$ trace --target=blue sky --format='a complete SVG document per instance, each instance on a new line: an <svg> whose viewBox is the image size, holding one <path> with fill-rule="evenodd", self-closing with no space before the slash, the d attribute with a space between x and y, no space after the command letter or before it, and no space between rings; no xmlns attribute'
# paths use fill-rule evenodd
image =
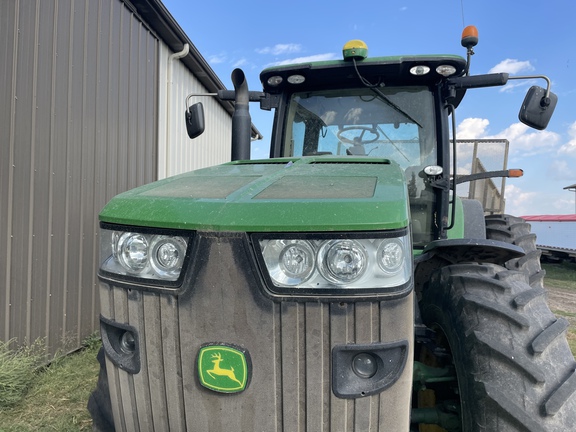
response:
<svg viewBox="0 0 576 432"><path fill-rule="evenodd" d="M524 177L517 179L508 179L506 185L506 212L516 215L567 214L575 212L575 193L563 190L565 186L576 184L576 33L573 29L576 15L576 2L569 0L534 1L484 0L389 0L353 2L336 0L323 2L293 0L288 2L254 1L219 1L163 0L166 7L227 87L231 89L230 72L238 66L244 70L251 90L260 90L259 73L265 67L283 62L338 59L345 41L361 38L368 46L370 56L409 54L455 54L466 56L460 44L461 31L467 25L476 25L479 32L479 43L472 58L471 73L508 72L512 75L548 75L552 81L552 90L559 98L555 113L546 131L534 131L520 124L517 115L526 91L535 82L513 81L505 87L470 90L457 111L458 138L507 138L510 142L509 168L524 168ZM272 117L253 104L251 110L253 123L266 137L253 145L251 157L267 157ZM545 87L545 81L539 80L536 84Z"/></svg>

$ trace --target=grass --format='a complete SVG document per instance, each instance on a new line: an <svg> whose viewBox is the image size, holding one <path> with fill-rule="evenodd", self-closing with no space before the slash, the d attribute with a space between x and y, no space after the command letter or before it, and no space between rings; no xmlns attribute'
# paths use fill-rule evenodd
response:
<svg viewBox="0 0 576 432"><path fill-rule="evenodd" d="M569 329L568 333L567 334L567 340L573 355L574 355L576 359L576 326L572 325Z"/></svg>
<svg viewBox="0 0 576 432"><path fill-rule="evenodd" d="M570 327L568 329L567 336L567 340L571 350L574 356L576 357L576 313L557 310L553 311L557 316L561 316L567 318L570 323Z"/></svg>
<svg viewBox="0 0 576 432"><path fill-rule="evenodd" d="M572 290L576 292L576 263L566 262L562 262L558 263L543 263L542 267L546 272L544 283L547 288L553 288L567 290ZM560 310L553 310L554 313L559 316L565 317L570 323L567 333L567 340L574 356L576 357L576 311L571 312Z"/></svg>
<svg viewBox="0 0 576 432"><path fill-rule="evenodd" d="M36 370L43 361L45 355L44 342L38 341L32 345L18 348L14 346L16 341L13 340L5 342L0 341L0 407L11 407L18 403L24 396L34 378Z"/></svg>
<svg viewBox="0 0 576 432"><path fill-rule="evenodd" d="M86 341L83 349L65 357L57 358L48 366L33 374L33 380L24 399L15 405L9 406L0 406L0 432L62 431L63 432L90 431L92 426L91 420L86 408L88 398L96 383L99 367L96 357L100 343L95 337Z"/></svg>
<svg viewBox="0 0 576 432"><path fill-rule="evenodd" d="M550 263L543 263L542 268L546 270L545 285L550 288L554 288L571 289L576 290L576 263L566 262L552 264Z"/></svg>

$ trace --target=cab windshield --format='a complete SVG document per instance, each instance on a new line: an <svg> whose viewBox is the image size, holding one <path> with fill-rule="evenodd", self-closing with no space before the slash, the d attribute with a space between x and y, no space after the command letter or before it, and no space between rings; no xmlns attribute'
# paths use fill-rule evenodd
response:
<svg viewBox="0 0 576 432"><path fill-rule="evenodd" d="M294 93L291 98L288 110L283 156L311 156L332 155L385 158L395 161L405 172L411 204L414 242L424 244L432 239L432 218L435 195L422 174L424 167L437 164L436 140L433 99L432 92L426 87L382 87L377 89L366 88Z"/></svg>

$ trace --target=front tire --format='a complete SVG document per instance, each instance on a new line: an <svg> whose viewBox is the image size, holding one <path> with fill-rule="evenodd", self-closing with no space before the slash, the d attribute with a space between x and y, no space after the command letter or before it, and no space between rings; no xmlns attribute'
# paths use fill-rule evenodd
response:
<svg viewBox="0 0 576 432"><path fill-rule="evenodd" d="M100 369L96 388L90 396L89 398L87 407L93 422L93 432L114 432L115 430L111 404L106 365L104 348L102 346L97 355L97 359L100 365Z"/></svg>
<svg viewBox="0 0 576 432"><path fill-rule="evenodd" d="M457 390L448 396L460 400L462 431L468 432L493 431L516 431L563 432L572 429L576 423L576 365L564 335L569 323L562 318L556 318L548 308L542 290L530 286L524 273L513 271L493 264L456 264L438 270L424 290L420 305L423 321L430 328L436 331L439 351L448 354L438 358L438 366L454 365L458 381Z"/></svg>

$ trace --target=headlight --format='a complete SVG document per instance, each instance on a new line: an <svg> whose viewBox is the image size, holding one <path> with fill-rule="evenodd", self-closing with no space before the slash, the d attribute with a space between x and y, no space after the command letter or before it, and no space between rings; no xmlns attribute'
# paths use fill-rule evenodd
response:
<svg viewBox="0 0 576 432"><path fill-rule="evenodd" d="M130 232L125 232L127 233L113 235L114 240L113 241L114 249L113 254L117 259L119 264L127 271L131 273L137 274L143 271L148 264L149 246L148 241L144 235ZM115 237L119 237L117 243Z"/></svg>
<svg viewBox="0 0 576 432"><path fill-rule="evenodd" d="M339 285L351 283L359 279L364 273L366 269L368 259L366 251L360 242L351 240L332 240L322 244L318 254L319 268L320 272L325 279Z"/></svg>
<svg viewBox="0 0 576 432"><path fill-rule="evenodd" d="M397 238L384 240L380 245L377 254L377 261L381 269L387 274L394 274L401 270L405 260L405 246L404 242Z"/></svg>
<svg viewBox="0 0 576 432"><path fill-rule="evenodd" d="M186 255L189 242L185 237L163 233L132 231L125 231L103 228L101 232L100 246L101 256L101 271L130 278L138 278L170 282L176 282L180 276Z"/></svg>
<svg viewBox="0 0 576 432"><path fill-rule="evenodd" d="M355 294L351 290L356 290L363 293L383 291L388 291L404 286L410 281L412 274L412 257L410 240L405 230L393 233L346 235L312 234L264 234L252 235L258 248L256 252L262 268L267 274L272 285L272 291L283 293L295 293L334 292Z"/></svg>
<svg viewBox="0 0 576 432"><path fill-rule="evenodd" d="M311 244L304 240L269 240L263 248L263 252L264 258L267 263L270 276L275 284L283 286L296 286L306 282L313 273L315 266L315 255L314 250Z"/></svg>

